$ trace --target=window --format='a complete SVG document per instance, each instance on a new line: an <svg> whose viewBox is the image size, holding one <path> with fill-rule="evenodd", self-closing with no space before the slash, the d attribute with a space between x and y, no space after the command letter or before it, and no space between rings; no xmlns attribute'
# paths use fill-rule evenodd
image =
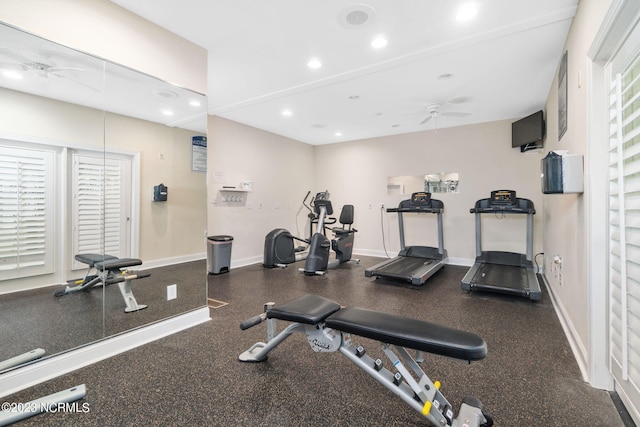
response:
<svg viewBox="0 0 640 427"><path fill-rule="evenodd" d="M640 402L640 316L640 55L636 55L630 63L612 76L610 85L609 158L609 241L610 319L610 356L611 370L617 384L616 389L631 402Z"/></svg>
<svg viewBox="0 0 640 427"><path fill-rule="evenodd" d="M54 231L53 226L55 218L54 202L55 198L55 153L51 151L0 146L0 280L14 279L53 272L54 256Z"/></svg>

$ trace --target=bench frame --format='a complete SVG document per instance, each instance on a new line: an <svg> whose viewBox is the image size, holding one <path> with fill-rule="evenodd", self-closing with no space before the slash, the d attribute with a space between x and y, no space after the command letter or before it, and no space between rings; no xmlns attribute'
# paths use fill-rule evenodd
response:
<svg viewBox="0 0 640 427"><path fill-rule="evenodd" d="M88 265L88 269L83 279L73 280L63 290L59 290L54 293L55 296L62 296L82 291L89 291L97 286L104 286L112 284L117 284L120 292L125 303L125 313L140 311L148 306L138 303L133 293L132 286L132 281L141 278L149 277L150 273L138 273L127 268L142 265L142 260L133 258L118 258L110 255L92 254L78 254L75 259Z"/></svg>
<svg viewBox="0 0 640 427"><path fill-rule="evenodd" d="M464 398L456 418L451 405L440 391L440 382L431 380L418 364L422 359L422 352L418 351L415 360L406 348L381 342L383 351L390 362L390 368L385 367L381 359L374 359L366 354L364 347L353 344L352 334L339 331L326 326L324 319L318 321L308 320L294 321L280 332L277 332L277 313L273 315L274 302L264 304L264 313L243 323L241 329L246 329L267 320L267 343L257 342L239 356L239 360L245 362L262 362L267 360L268 354L293 333L304 333L311 348L317 352L333 352L338 351L415 410L420 413L436 426L469 427L487 427L493 424L493 419L482 411L482 403L476 398L470 397ZM329 312L324 318L329 317L333 312Z"/></svg>

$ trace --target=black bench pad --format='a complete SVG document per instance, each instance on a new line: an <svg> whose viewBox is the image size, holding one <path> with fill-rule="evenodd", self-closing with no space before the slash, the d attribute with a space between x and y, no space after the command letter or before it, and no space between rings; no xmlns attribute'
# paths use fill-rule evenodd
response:
<svg viewBox="0 0 640 427"><path fill-rule="evenodd" d="M385 343L465 360L479 360L485 357L487 353L486 343L482 338L472 333L420 320L358 308L349 307L338 311L326 318L325 322L327 326L336 330L369 338Z"/></svg>
<svg viewBox="0 0 640 427"><path fill-rule="evenodd" d="M80 262L87 264L92 268L95 264L103 261L117 259L117 257L105 254L87 253L79 254L75 255L75 259Z"/></svg>
<svg viewBox="0 0 640 427"><path fill-rule="evenodd" d="M138 259L128 258L116 258L94 263L95 268L101 271L115 271L119 270L123 268L135 266L142 264L142 260Z"/></svg>
<svg viewBox="0 0 640 427"><path fill-rule="evenodd" d="M339 310L342 307L337 303L321 296L308 294L288 302L268 309L266 313L267 318L271 318L295 322L299 323L315 325L323 321L326 317Z"/></svg>

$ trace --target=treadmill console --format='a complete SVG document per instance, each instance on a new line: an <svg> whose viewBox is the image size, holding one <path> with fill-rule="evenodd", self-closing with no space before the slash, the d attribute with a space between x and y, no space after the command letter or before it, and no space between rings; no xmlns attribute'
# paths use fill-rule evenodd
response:
<svg viewBox="0 0 640 427"><path fill-rule="evenodd" d="M431 203L431 193L427 192L416 192L411 194L410 204L413 206L429 206Z"/></svg>
<svg viewBox="0 0 640 427"><path fill-rule="evenodd" d="M516 191L512 190L497 190L491 192L490 205L495 206L515 205L517 202Z"/></svg>

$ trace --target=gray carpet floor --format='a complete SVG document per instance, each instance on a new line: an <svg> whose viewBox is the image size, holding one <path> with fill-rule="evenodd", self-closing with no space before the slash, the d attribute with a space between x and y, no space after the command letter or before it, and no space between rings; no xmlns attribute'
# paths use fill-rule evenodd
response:
<svg viewBox="0 0 640 427"><path fill-rule="evenodd" d="M485 359L471 363L435 355L426 355L423 368L432 380L442 381L441 390L457 411L463 396L472 395L479 398L500 427L559 426L625 426L608 392L592 388L582 380L578 367L545 288L541 301L480 292L466 293L459 288L467 267L446 266L419 289L383 284L378 280L364 277L364 269L381 260L362 256L361 264L343 264L324 276L307 277L297 271L297 263L285 269L265 269L260 265L238 268L221 275L207 275L208 297L228 303L211 311L211 321L49 381L2 399L9 402L23 402L79 384L87 384L86 411L42 414L19 423L24 426L294 426L325 426L330 425L385 426L430 425L427 421L339 353L314 353L302 335L296 333L279 346L264 363L249 364L238 362L238 355L256 342L266 340L265 323L241 332L239 322L261 312L263 303L269 301L284 302L308 293L321 295L347 306L356 306L430 321L476 333L487 341L488 355ZM355 337L356 343L364 346L368 354L385 359L377 342Z"/></svg>

